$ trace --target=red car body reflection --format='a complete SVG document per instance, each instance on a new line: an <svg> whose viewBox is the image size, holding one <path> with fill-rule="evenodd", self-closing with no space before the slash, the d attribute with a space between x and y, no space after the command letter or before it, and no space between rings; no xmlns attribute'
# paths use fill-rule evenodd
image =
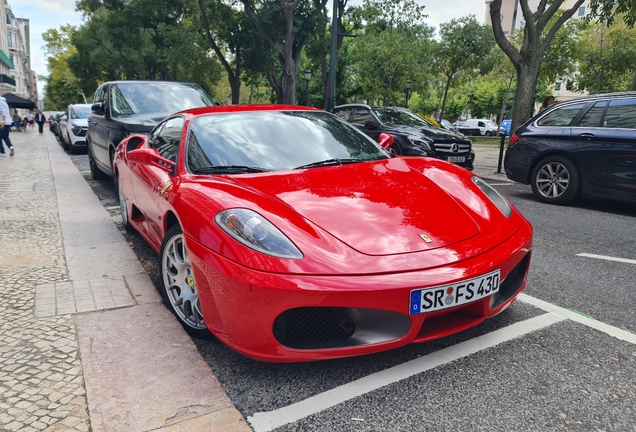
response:
<svg viewBox="0 0 636 432"><path fill-rule="evenodd" d="M532 242L532 227L514 207L507 217L476 184L472 173L452 164L429 158L395 157L336 166L239 174L192 174L187 167L187 143L190 123L199 116L266 111L321 112L294 106L239 106L202 108L178 113L184 119L176 165L156 156L147 136L131 135L118 146L115 162L116 178L122 190L130 223L158 253L168 230L177 223L182 228L206 327L221 341L247 357L263 361L309 361L367 354L446 336L475 325L505 309L525 287ZM230 237L214 219L219 212L234 208L247 209L262 216L284 234L303 255L300 259L281 258L259 252ZM456 289L464 281L474 280L498 270L498 292L469 302L429 312L411 312L412 299L428 288Z"/></svg>

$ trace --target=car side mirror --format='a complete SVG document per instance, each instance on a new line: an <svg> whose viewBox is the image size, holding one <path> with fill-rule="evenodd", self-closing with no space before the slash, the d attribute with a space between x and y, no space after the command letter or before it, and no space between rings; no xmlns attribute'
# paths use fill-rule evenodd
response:
<svg viewBox="0 0 636 432"><path fill-rule="evenodd" d="M172 174L176 165L173 161L160 156L155 149L149 148L141 148L139 149L133 150L127 153L127 159L132 162L144 165L152 166L160 169L168 174Z"/></svg>
<svg viewBox="0 0 636 432"><path fill-rule="evenodd" d="M375 121L373 120L369 120L364 123L364 129L373 130L377 129L377 125Z"/></svg>
<svg viewBox="0 0 636 432"><path fill-rule="evenodd" d="M102 102L96 102L98 103L94 103L91 107L92 112L96 113L94 114L103 115L104 113L104 107Z"/></svg>
<svg viewBox="0 0 636 432"><path fill-rule="evenodd" d="M394 137L391 135L385 133L381 133L379 137L379 144L383 149L387 149L392 145L394 141Z"/></svg>

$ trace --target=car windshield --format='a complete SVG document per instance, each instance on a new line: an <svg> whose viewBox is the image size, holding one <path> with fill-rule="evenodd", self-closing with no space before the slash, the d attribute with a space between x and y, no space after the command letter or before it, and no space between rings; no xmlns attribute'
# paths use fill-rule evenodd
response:
<svg viewBox="0 0 636 432"><path fill-rule="evenodd" d="M386 159L390 156L368 137L331 114L323 112L297 111L262 111L206 115L193 119L190 126L187 154L188 169L193 172L201 172L210 167L241 167L265 170L285 170L297 168L312 164L319 166L321 162L337 165L341 162L350 163Z"/></svg>
<svg viewBox="0 0 636 432"><path fill-rule="evenodd" d="M394 126L398 126L431 127L430 124L413 113L408 111L389 108L373 108L373 111L384 124Z"/></svg>
<svg viewBox="0 0 636 432"><path fill-rule="evenodd" d="M91 107L88 105L84 106L78 106L72 107L70 111L72 120L73 119L84 119L88 118L91 112Z"/></svg>
<svg viewBox="0 0 636 432"><path fill-rule="evenodd" d="M139 114L164 113L173 113L186 109L213 105L213 101L209 97L198 85L172 82L148 82L146 83L120 83L112 85L111 101L114 115L121 116Z"/></svg>
<svg viewBox="0 0 636 432"><path fill-rule="evenodd" d="M485 122L487 126L492 127L497 127L497 124L494 122L489 120Z"/></svg>

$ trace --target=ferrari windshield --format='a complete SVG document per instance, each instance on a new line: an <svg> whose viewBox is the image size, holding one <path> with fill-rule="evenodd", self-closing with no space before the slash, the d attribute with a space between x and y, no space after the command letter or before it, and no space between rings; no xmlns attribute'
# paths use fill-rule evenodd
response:
<svg viewBox="0 0 636 432"><path fill-rule="evenodd" d="M207 115L198 117L192 120L190 126L187 155L188 168L192 172L204 172L211 167L247 167L251 169L272 170L285 170L387 159L390 156L368 137L331 114L323 112L299 111L257 111Z"/></svg>
<svg viewBox="0 0 636 432"><path fill-rule="evenodd" d="M431 127L432 125L411 112L406 111L393 108L384 108L378 107L373 109L374 112L383 123L392 126L398 126L427 127Z"/></svg>
<svg viewBox="0 0 636 432"><path fill-rule="evenodd" d="M138 114L165 113L173 113L187 109L214 105L212 101L202 88L195 84L172 82L122 82L112 85L111 92L111 101L113 114L117 116L124 116Z"/></svg>

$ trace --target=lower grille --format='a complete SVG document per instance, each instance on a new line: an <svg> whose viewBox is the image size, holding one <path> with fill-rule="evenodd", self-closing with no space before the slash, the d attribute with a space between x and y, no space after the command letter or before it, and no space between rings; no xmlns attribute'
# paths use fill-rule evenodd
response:
<svg viewBox="0 0 636 432"><path fill-rule="evenodd" d="M525 279L528 269L530 258L530 253L528 253L512 270L501 283L498 292L491 297L490 308L493 309L503 304L515 295L521 287Z"/></svg>
<svg viewBox="0 0 636 432"><path fill-rule="evenodd" d="M386 342L398 339L407 334L411 326L410 318L406 315L394 312L374 309L360 308L328 307L302 307L288 310L280 314L273 323L273 333L278 342L287 347L297 349L322 349L351 347Z"/></svg>
<svg viewBox="0 0 636 432"><path fill-rule="evenodd" d="M285 345L293 344L299 342L336 340L350 338L355 331L355 324L338 308L312 307L289 310L278 316L274 323L274 334L277 339Z"/></svg>

